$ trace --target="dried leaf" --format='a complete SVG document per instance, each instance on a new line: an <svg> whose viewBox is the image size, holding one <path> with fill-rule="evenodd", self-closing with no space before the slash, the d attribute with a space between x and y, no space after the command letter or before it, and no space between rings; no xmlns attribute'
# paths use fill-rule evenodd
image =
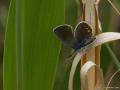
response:
<svg viewBox="0 0 120 90"><path fill-rule="evenodd" d="M80 60L80 58L86 53L83 51L79 52L78 52L74 59L74 61L73 61L70 73L69 79L69 83L68 88L69 90L73 90L73 79L75 72L77 66Z"/></svg>
<svg viewBox="0 0 120 90"><path fill-rule="evenodd" d="M104 33L96 35L96 37L95 41L88 45L79 50L79 51L75 57L73 61L70 73L69 79L69 83L68 88L69 90L73 90L73 79L75 72L77 66L82 56L90 49L105 43L108 42L115 40L116 40L120 39L120 33L112 32L108 32Z"/></svg>
<svg viewBox="0 0 120 90"><path fill-rule="evenodd" d="M89 61L85 63L81 69L80 76L81 74L81 83L83 90L93 90L88 88L89 87L88 78L87 79L89 71L92 69L94 68L92 67L95 67L97 72L97 78L98 76L96 86L94 89L95 90L104 90L104 84L103 75L101 70L99 66L98 66L94 63L91 61Z"/></svg>

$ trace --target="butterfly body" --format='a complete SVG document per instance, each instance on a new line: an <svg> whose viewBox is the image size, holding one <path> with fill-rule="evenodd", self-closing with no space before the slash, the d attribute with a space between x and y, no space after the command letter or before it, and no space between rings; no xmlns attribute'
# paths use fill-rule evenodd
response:
<svg viewBox="0 0 120 90"><path fill-rule="evenodd" d="M77 42L75 43L72 48L76 50L75 51L80 48L84 47L85 45L84 44L85 40L81 40L83 41Z"/></svg>
<svg viewBox="0 0 120 90"><path fill-rule="evenodd" d="M74 33L71 26L66 24L64 25L59 26L54 29L54 32L56 35L61 41L64 45L68 45L67 46L72 48L76 51L81 48L89 44L95 40L95 38L92 33L92 26L85 21L81 21L83 22L78 23L74 31Z"/></svg>
<svg viewBox="0 0 120 90"><path fill-rule="evenodd" d="M91 39L87 44L86 42L87 40L86 39L79 41L81 42L76 42L72 48L76 51L81 48L89 44L94 41L95 38Z"/></svg>

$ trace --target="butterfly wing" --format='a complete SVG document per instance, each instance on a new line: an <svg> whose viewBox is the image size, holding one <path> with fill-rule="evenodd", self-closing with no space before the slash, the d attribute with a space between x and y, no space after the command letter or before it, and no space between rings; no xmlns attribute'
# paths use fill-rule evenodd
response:
<svg viewBox="0 0 120 90"><path fill-rule="evenodd" d="M92 26L91 26L85 21L80 22L78 25L77 25L75 29L75 34L74 32L75 36L75 38L77 45L76 43L76 48L79 48L84 46L92 42L93 40L94 42L95 37L93 37L92 32Z"/></svg>
<svg viewBox="0 0 120 90"><path fill-rule="evenodd" d="M54 31L55 35L60 39L63 44L68 46L71 47L73 46L75 40L74 37L72 29L72 26L65 24L66 25L62 25L55 28Z"/></svg>

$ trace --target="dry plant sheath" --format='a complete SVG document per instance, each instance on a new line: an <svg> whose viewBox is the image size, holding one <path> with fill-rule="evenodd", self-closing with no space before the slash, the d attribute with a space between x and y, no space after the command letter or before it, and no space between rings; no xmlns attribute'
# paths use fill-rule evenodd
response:
<svg viewBox="0 0 120 90"><path fill-rule="evenodd" d="M101 27L98 15L98 5L100 0L83 0L83 6L82 17L82 21L86 21L92 25L93 27L92 31L96 38L94 42L93 42L81 49L79 51L73 60L73 61L70 73L69 79L69 83L68 88L69 90L73 90L73 80L76 68L80 60L82 59L81 63L82 65L80 74L81 80L81 84L82 90L104 90L104 82L102 72L100 68L100 45L111 41L120 39L120 33L110 32L100 34ZM91 70L91 67L95 67L93 66L97 67ZM116 10L114 7L113 8Z"/></svg>
<svg viewBox="0 0 120 90"><path fill-rule="evenodd" d="M109 42L111 41L120 39L120 33L111 32L101 33L100 32L101 26L100 28L100 23L98 13L98 5L100 0L82 0L83 6L82 16L82 20L77 24L74 31L73 30L72 26L68 25L69 24L61 25L60 25L55 28L54 27L54 32L59 39L60 39L63 44L68 46L74 49L75 52L77 53L73 60L69 77L68 88L68 90L73 90L73 80L76 68L81 59L82 60L81 63L80 78L81 76L81 86L82 90L104 90L104 82L102 72L100 68L100 45L105 44L103 43Z"/></svg>
<svg viewBox="0 0 120 90"><path fill-rule="evenodd" d="M93 27L93 31L92 31L94 35L96 35L100 33L99 24L98 10L98 6L99 0L83 0L83 9L84 7L83 12L83 20L86 21L90 22L90 23ZM94 64L100 65L100 46L98 47L93 48L86 53L82 58L81 66L85 64L88 60L92 60L92 61L96 63ZM95 84L95 83L97 80L97 78L95 74L96 71L94 69L89 73L89 77L90 81L89 79L90 82L89 83L91 84L89 88L93 88Z"/></svg>
<svg viewBox="0 0 120 90"><path fill-rule="evenodd" d="M96 35L96 38L94 42L84 47L83 49L79 50L79 51L75 57L73 61L70 73L69 79L69 83L68 88L69 90L73 90L73 80L76 68L77 68L78 62L79 64L81 57L82 59L82 56L86 54L88 51L97 46L99 46L103 44L111 41L120 39L120 33L110 32L105 32L107 33L103 33ZM98 78L98 72L102 74L101 75L103 74L96 69L97 71L96 70L97 73L96 74L97 78L96 84L95 84L93 88L88 88L90 87L90 85L88 81L89 81L89 79L88 77L86 82L87 82L87 83L83 83L82 82L82 81L81 82L82 87L85 88L86 86L86 84L88 83L89 85L88 84L89 87L87 87L88 89L86 90L98 90L100 89L96 89L94 88L99 88L97 87L102 88L104 88L100 86L104 86L104 83L101 83L104 81L101 81L100 85L99 83L98 85L97 82L100 82L99 80L103 80L103 77L102 79L98 79L102 77L103 76L99 76ZM81 70L83 71L79 74L81 74L81 80L82 80L85 81L84 80L85 77L86 79L85 75L89 76L87 75L89 75L87 70L90 69L88 63L86 66L85 64L81 67L83 68L83 67L85 68ZM99 66L95 64L96 66L100 68ZM100 90L104 90L105 89L101 89ZM92 63L94 63L93 60ZM90 61L86 62L87 63Z"/></svg>

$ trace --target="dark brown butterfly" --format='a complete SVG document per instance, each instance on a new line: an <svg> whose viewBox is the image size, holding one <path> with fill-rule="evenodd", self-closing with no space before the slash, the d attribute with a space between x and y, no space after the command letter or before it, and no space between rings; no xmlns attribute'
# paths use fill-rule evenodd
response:
<svg viewBox="0 0 120 90"><path fill-rule="evenodd" d="M89 44L95 40L95 38L92 33L92 28L90 24L89 24L85 21L80 21L82 22L78 23L73 33L73 29L72 26L71 26L67 24L59 26L54 29L54 32L59 39L60 39L63 44L68 46L74 49L75 51Z"/></svg>

